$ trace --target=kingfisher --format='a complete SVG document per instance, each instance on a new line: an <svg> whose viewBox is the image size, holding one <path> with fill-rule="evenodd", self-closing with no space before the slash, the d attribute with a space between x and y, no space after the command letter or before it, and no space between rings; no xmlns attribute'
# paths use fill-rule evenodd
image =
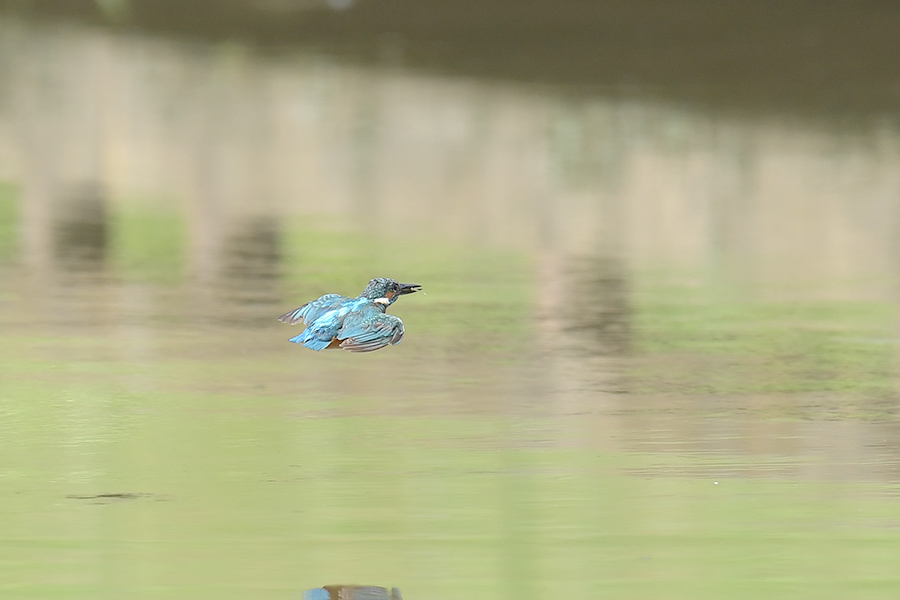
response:
<svg viewBox="0 0 900 600"><path fill-rule="evenodd" d="M339 347L352 352L369 352L384 348L388 343L396 345L401 341L405 331L402 321L397 317L386 313L386 309L402 295L410 294L421 290L422 285L398 283L395 279L379 277L371 280L359 297L352 298L334 294L327 294L279 317L279 321L293 325L302 321L307 325L303 332L289 340L316 351Z"/></svg>

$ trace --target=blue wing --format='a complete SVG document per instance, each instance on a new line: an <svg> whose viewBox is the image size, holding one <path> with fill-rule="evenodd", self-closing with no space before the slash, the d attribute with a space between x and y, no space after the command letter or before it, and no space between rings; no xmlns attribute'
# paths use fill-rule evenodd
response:
<svg viewBox="0 0 900 600"><path fill-rule="evenodd" d="M388 344L396 344L400 342L404 334L404 327L402 322L398 317L384 313L375 305L347 315L337 335L338 340L342 340L340 347L353 352L370 352L384 347Z"/></svg>
<svg viewBox="0 0 900 600"><path fill-rule="evenodd" d="M279 317L278 320L292 325L302 321L308 324L310 324L326 313L339 307L342 302L350 299L338 294L327 294Z"/></svg>

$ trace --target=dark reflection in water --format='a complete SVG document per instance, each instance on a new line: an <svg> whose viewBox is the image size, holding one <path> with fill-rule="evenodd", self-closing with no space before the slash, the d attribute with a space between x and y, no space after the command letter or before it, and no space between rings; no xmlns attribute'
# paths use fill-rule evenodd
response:
<svg viewBox="0 0 900 600"><path fill-rule="evenodd" d="M68 270L98 270L103 268L107 259L109 235L107 208L107 199L100 184L85 184L74 188L64 197L59 200L57 209L54 213L54 254L61 268Z"/></svg>
<svg viewBox="0 0 900 600"><path fill-rule="evenodd" d="M226 237L224 245L223 274L225 278L256 280L262 284L279 278L279 263L281 259L279 248L279 233L276 220L270 216L269 217L251 218L238 222Z"/></svg>
<svg viewBox="0 0 900 600"><path fill-rule="evenodd" d="M303 596L303 600L402 600L402 595L398 588L387 589L373 586L333 585L329 585L322 588L317 588L304 591Z"/></svg>
<svg viewBox="0 0 900 600"><path fill-rule="evenodd" d="M258 324L265 321L269 321L282 303L280 281L282 273L278 223L274 217L257 217L234 222L224 237L223 243L220 274L213 286L223 303L236 311L228 319L245 324ZM220 320L223 315L219 314L214 317Z"/></svg>
<svg viewBox="0 0 900 600"><path fill-rule="evenodd" d="M277 312L282 302L280 285L282 256L279 245L279 233L276 219L269 217L251 217L232 222L223 237L222 246L221 267L217 278L210 282L220 303L232 311L227 317L221 312L215 315L215 319L250 325L270 320L273 313Z"/></svg>
<svg viewBox="0 0 900 600"><path fill-rule="evenodd" d="M568 265L568 278L570 282L568 289L558 291L565 294L564 331L577 342L582 351L588 354L619 356L627 355L632 346L633 327L626 268L620 259L598 258L574 260Z"/></svg>

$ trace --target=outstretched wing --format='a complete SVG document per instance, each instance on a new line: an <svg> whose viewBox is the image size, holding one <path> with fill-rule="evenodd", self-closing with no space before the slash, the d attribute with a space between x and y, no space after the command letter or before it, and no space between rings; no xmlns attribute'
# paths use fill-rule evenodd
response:
<svg viewBox="0 0 900 600"><path fill-rule="evenodd" d="M404 327L402 322L398 317L381 312L378 308L373 308L348 315L338 333L337 338L342 341L340 347L352 352L369 352L380 349L389 344L396 344L400 342L404 334Z"/></svg>
<svg viewBox="0 0 900 600"><path fill-rule="evenodd" d="M302 321L309 324L327 312L336 308L344 301L349 299L338 294L327 294L279 317L278 320L292 325Z"/></svg>

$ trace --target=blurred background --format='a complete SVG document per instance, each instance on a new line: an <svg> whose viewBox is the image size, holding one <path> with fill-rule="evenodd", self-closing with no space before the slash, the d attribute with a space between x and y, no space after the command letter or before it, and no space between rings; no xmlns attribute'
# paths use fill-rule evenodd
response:
<svg viewBox="0 0 900 600"><path fill-rule="evenodd" d="M298 598L302 590L334 582L399 587L410 600L569 598L896 598L900 593L900 444L897 305L900 262L900 6L878 1L530 0L0 0L0 595L4 598ZM316 353L286 342L299 332L275 317L327 292L355 296L376 275L422 284L427 294L407 295L390 309L407 325L403 344L372 354Z"/></svg>

